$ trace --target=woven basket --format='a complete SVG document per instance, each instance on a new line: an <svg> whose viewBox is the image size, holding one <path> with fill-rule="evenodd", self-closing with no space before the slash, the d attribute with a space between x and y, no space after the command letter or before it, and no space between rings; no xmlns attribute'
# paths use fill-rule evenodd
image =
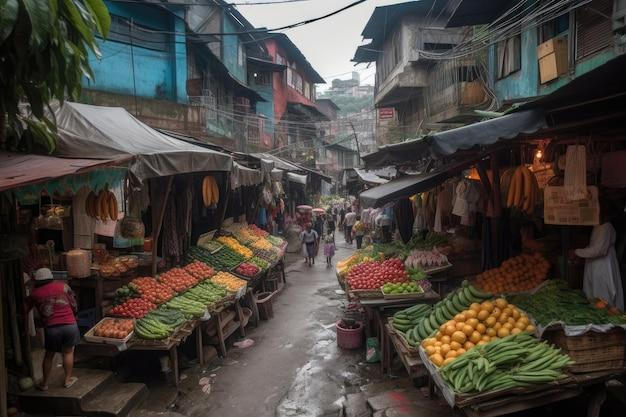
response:
<svg viewBox="0 0 626 417"><path fill-rule="evenodd" d="M604 333L594 332L588 332L580 336L566 336L562 330L547 333L545 337L556 346L562 349L562 351L570 356L576 363L569 368L570 372L579 373L592 372L623 367L626 353L626 332L620 329Z"/></svg>

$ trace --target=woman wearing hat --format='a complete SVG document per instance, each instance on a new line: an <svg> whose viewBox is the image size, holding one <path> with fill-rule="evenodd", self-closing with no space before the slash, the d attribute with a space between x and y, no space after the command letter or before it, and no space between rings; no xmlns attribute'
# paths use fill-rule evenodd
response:
<svg viewBox="0 0 626 417"><path fill-rule="evenodd" d="M54 357L56 353L62 353L65 375L64 386L69 389L78 379L72 376L74 357L74 347L80 342L80 335L75 316L77 309L75 298L69 286L63 282L54 280L52 273L49 268L39 268L35 274L35 286L28 299L29 310L34 307L38 312L44 327L45 341L45 348L46 352L42 363L43 378L37 387L42 390L48 390L47 383L52 367Z"/></svg>

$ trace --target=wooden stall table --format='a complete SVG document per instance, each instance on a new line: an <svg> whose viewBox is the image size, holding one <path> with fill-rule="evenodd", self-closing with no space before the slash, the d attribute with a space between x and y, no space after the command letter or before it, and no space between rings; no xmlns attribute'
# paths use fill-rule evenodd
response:
<svg viewBox="0 0 626 417"><path fill-rule="evenodd" d="M245 337L245 327L249 321L250 315L245 315L241 306L238 300L231 299L214 308L211 312L211 320L203 323L203 330L211 339L212 344L216 344L222 357L227 357L226 343L226 339L238 330L241 337ZM233 307L232 311L228 310Z"/></svg>
<svg viewBox="0 0 626 417"><path fill-rule="evenodd" d="M378 338L381 351L381 358L386 358L390 353L390 345L387 334L384 327L386 324L387 318L395 312L412 306L416 304L433 304L440 300L440 295L431 289L418 297L404 298L384 298L381 292L380 297L364 297L357 295L360 293L348 290L348 298L357 301L364 309L366 313L369 325L365 326L366 334L368 337L375 336ZM381 370L385 373L385 360L381 360Z"/></svg>
<svg viewBox="0 0 626 417"><path fill-rule="evenodd" d="M427 365L430 379L443 395L449 405L459 408L469 417L496 417L528 410L538 407L583 395L588 395L587 408L587 417L598 417L602 405L606 397L606 381L626 375L626 368L622 368L581 374L569 374L567 378L550 384L544 384L533 386L512 388L504 391L496 392L488 392L476 394L453 394L456 398L451 401L451 390L439 376L433 374L432 369Z"/></svg>
<svg viewBox="0 0 626 417"><path fill-rule="evenodd" d="M159 351L169 351L170 362L173 369L175 386L179 388L180 378L177 347L181 344L195 331L196 331L199 342L198 346L202 346L201 321L197 319L189 321L181 326L172 336L165 340L144 340L133 337L127 344L128 350ZM199 361L203 366L204 362L202 349L199 349L198 356Z"/></svg>
<svg viewBox="0 0 626 417"><path fill-rule="evenodd" d="M382 372L388 371L391 369L393 357L394 350L403 364L410 378L413 379L428 376L428 373L420 357L413 354L406 347L400 336L390 323L384 325L385 337L385 344L384 349L385 355L381 355Z"/></svg>

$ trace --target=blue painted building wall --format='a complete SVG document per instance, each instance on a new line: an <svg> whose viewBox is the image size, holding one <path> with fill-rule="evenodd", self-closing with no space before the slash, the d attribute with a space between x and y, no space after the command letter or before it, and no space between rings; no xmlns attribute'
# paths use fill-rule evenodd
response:
<svg viewBox="0 0 626 417"><path fill-rule="evenodd" d="M572 72L564 75L546 84L540 84L537 50L538 40L537 28L533 27L523 31L521 35L521 69L499 80L496 79L496 48L494 44L490 47L488 55L490 83L494 86L495 93L500 101L516 100L548 94L563 86L579 76L605 63L617 55L612 49L598 53L576 63Z"/></svg>
<svg viewBox="0 0 626 417"><path fill-rule="evenodd" d="M247 85L247 68L245 54L244 52L243 66L238 63L238 53L240 41L239 36L235 35L224 35L222 38L222 61L230 73L243 84ZM223 33L230 33L241 32L242 28L233 21L231 16L227 13L223 13Z"/></svg>
<svg viewBox="0 0 626 417"><path fill-rule="evenodd" d="M250 87L256 91L265 101L264 102L260 101L256 103L256 114L264 118L265 117L261 140L263 146L270 149L274 146L274 119L274 92L272 82L273 84L273 74L269 76L270 81L269 85L257 85L253 76L250 77Z"/></svg>
<svg viewBox="0 0 626 417"><path fill-rule="evenodd" d="M106 2L111 15L133 20L133 22L157 31L175 32L180 34L167 36L167 50L161 51L133 45L131 50L130 43L113 40L99 40L102 57L99 59L91 53L89 60L95 76L94 80L83 80L84 87L96 90L127 95L135 94L139 97L170 100L182 103L187 103L186 85L187 79L187 58L185 42L185 34L184 12L177 12L178 17L156 6L128 4L111 2ZM134 62L134 81L133 78L133 60Z"/></svg>

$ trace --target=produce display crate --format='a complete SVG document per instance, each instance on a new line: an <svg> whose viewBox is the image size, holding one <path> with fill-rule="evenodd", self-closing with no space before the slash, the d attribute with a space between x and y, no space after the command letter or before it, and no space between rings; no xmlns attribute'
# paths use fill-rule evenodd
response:
<svg viewBox="0 0 626 417"><path fill-rule="evenodd" d="M101 343L113 345L120 347L125 345L134 335L134 331L132 331L123 339L112 338L97 336L94 335L95 330L98 326L106 321L115 319L109 317L105 317L87 332L83 337L87 341L93 343Z"/></svg>
<svg viewBox="0 0 626 417"><path fill-rule="evenodd" d="M616 329L605 333L591 331L579 336L566 336L563 330L551 331L544 333L544 338L551 342L574 360L576 363L569 368L569 371L573 373L582 373L599 371L623 367L626 354L626 332L620 329Z"/></svg>
<svg viewBox="0 0 626 417"><path fill-rule="evenodd" d="M346 281L345 286L347 292L351 293L354 297L361 298L384 298L382 291L379 289L363 289L365 290L357 289L352 289Z"/></svg>
<svg viewBox="0 0 626 417"><path fill-rule="evenodd" d="M394 294L385 294L381 286L381 290L380 290L383 295L384 299L419 299L424 297L426 293L427 292L421 291L423 292L404 293Z"/></svg>
<svg viewBox="0 0 626 417"><path fill-rule="evenodd" d="M388 317L388 325L389 333L395 335L402 346L405 354L410 357L420 357L419 351L419 347L414 347L410 344L406 338L405 334L402 332L397 330L393 325L393 317Z"/></svg>
<svg viewBox="0 0 626 417"><path fill-rule="evenodd" d="M452 264L448 262L447 264L440 266L428 267L422 268L425 273L430 275L440 273L452 268Z"/></svg>

